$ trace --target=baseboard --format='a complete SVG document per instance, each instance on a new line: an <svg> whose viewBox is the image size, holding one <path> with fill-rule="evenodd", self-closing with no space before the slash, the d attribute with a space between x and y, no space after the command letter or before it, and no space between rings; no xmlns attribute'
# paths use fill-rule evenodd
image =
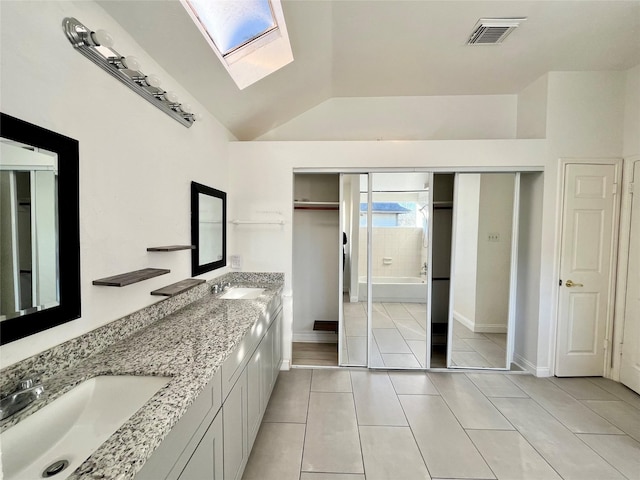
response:
<svg viewBox="0 0 640 480"><path fill-rule="evenodd" d="M457 321L473 332L474 330L475 332L475 323L471 320L466 317L455 311L453 313L453 319Z"/></svg>
<svg viewBox="0 0 640 480"><path fill-rule="evenodd" d="M289 371L291 367L291 363L290 359L283 359L281 362L280 371Z"/></svg>
<svg viewBox="0 0 640 480"><path fill-rule="evenodd" d="M502 324L485 324L483 325L476 325L473 331L476 333L496 333L507 334L507 326Z"/></svg>
<svg viewBox="0 0 640 480"><path fill-rule="evenodd" d="M334 333L318 332L313 332L309 333L293 333L293 342L312 343L338 343L338 335Z"/></svg>
<svg viewBox="0 0 640 480"><path fill-rule="evenodd" d="M537 372L537 367L533 363L517 354L514 353L513 358L513 362L517 365L535 376L539 376Z"/></svg>
<svg viewBox="0 0 640 480"><path fill-rule="evenodd" d="M538 367L540 368L536 368L536 373L534 374L538 377L549 377L553 376L549 367Z"/></svg>

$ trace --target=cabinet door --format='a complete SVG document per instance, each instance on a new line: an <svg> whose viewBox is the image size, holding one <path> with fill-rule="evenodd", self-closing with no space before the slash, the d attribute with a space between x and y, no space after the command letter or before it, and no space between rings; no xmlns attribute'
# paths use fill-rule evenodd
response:
<svg viewBox="0 0 640 480"><path fill-rule="evenodd" d="M247 374L247 404L248 432L249 450L250 450L260 425L263 399L262 387L264 372L263 366L265 361L263 348L264 338L259 347L254 353L246 368Z"/></svg>
<svg viewBox="0 0 640 480"><path fill-rule="evenodd" d="M248 430L247 410L248 406L247 387L247 371L245 368L224 402L223 409L224 449L224 480L240 480L248 457L248 440L247 436Z"/></svg>
<svg viewBox="0 0 640 480"><path fill-rule="evenodd" d="M222 416L219 412L213 421L179 477L179 480L223 480L223 427Z"/></svg>
<svg viewBox="0 0 640 480"><path fill-rule="evenodd" d="M263 411L265 410L270 396L273 383L274 374L273 373L273 345L275 329L275 323L272 324L262 341L260 348L262 360L261 365L262 370L261 387L261 406Z"/></svg>

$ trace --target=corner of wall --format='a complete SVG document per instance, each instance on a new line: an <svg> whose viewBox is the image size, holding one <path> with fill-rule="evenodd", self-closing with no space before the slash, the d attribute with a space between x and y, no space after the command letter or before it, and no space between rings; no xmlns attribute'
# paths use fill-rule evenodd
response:
<svg viewBox="0 0 640 480"><path fill-rule="evenodd" d="M539 139L546 138L547 118L547 108L548 86L549 76L546 74L536 80L519 93L517 97L517 115L516 138L521 139Z"/></svg>

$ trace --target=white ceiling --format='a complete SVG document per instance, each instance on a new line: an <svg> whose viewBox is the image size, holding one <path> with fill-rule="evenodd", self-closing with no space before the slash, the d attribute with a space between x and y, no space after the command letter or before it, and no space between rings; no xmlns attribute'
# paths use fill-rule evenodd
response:
<svg viewBox="0 0 640 480"><path fill-rule="evenodd" d="M354 0L283 0L283 7L295 61L242 91L237 88L178 0L151 1L143 0L103 0L98 3L121 24L148 53L240 140L250 140L286 122L331 97L419 96L440 95L516 94L547 71L625 70L640 63L640 0L508 1ZM466 46L466 41L476 22L483 17L529 17L499 46Z"/></svg>

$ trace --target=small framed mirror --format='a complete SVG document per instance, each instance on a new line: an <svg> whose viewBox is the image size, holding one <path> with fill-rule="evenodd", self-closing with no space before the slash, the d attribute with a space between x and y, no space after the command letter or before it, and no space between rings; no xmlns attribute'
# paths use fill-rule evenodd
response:
<svg viewBox="0 0 640 480"><path fill-rule="evenodd" d="M0 247L1 266L0 291L0 343L5 344L80 317L79 188L79 146L78 141L5 114L0 114L0 202L1 208Z"/></svg>
<svg viewBox="0 0 640 480"><path fill-rule="evenodd" d="M226 193L222 191L192 181L191 186L191 229L192 243L195 247L192 251L192 275L194 276L226 266Z"/></svg>

